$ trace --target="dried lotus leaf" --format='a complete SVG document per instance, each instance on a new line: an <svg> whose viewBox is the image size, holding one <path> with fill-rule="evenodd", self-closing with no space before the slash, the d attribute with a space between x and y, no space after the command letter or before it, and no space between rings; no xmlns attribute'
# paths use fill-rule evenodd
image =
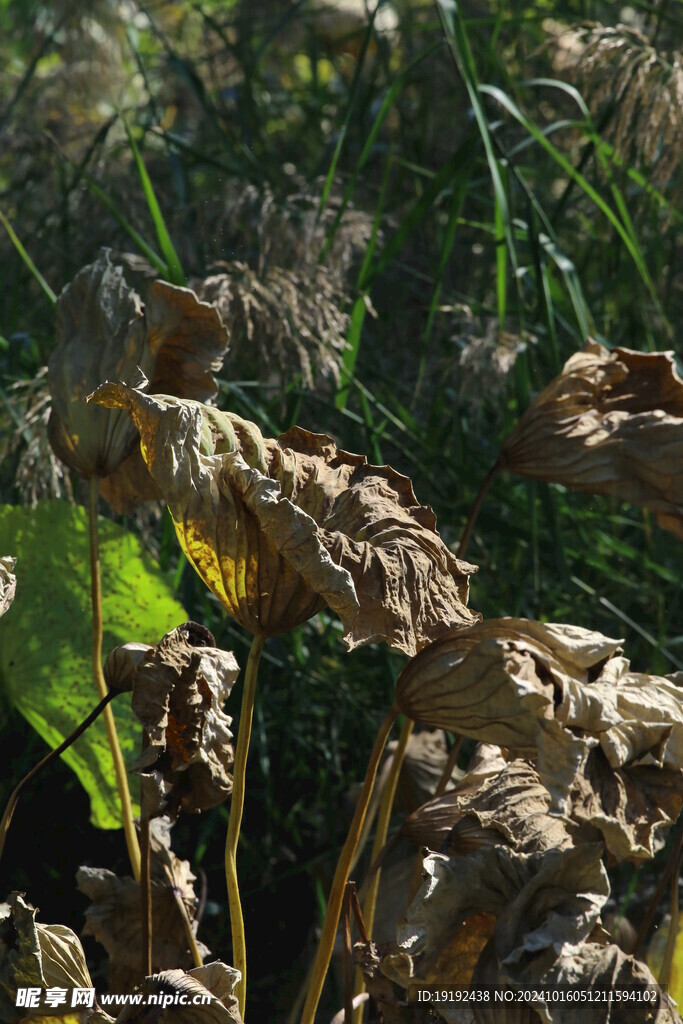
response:
<svg viewBox="0 0 683 1024"><path fill-rule="evenodd" d="M562 371L533 402L503 446L499 463L505 468L533 478L558 483L579 491L608 495L649 508L656 514L661 525L681 535L683 528L683 406L683 382L678 375L672 353L642 353L618 347L612 351L591 340L568 361Z"/></svg>
<svg viewBox="0 0 683 1024"><path fill-rule="evenodd" d="M477 772L472 779L467 775L454 790L430 801L408 818L402 826L402 834L419 845L450 854L464 854L483 847L502 844L522 853L540 852L550 848L565 848L573 843L568 822L550 812L550 795L540 781L537 771L526 761L516 760L506 764L500 773L483 779Z"/></svg>
<svg viewBox="0 0 683 1024"><path fill-rule="evenodd" d="M294 428L275 440L264 439L253 425L224 413L220 422L214 411L195 403L149 396L119 383L101 386L90 398L103 405L128 409L140 433L142 454L170 509L183 550L202 578L232 614L251 633L268 635L289 630L328 605L342 620L349 648L380 638L411 655L448 628L471 624L477 617L467 608L468 578L475 567L457 560L439 537L431 509L418 505L409 480L387 467L368 466L363 457L341 452L330 438Z"/></svg>
<svg viewBox="0 0 683 1024"><path fill-rule="evenodd" d="M397 786L394 802L395 809L399 811L412 812L433 797L440 782L450 754L447 748L443 729L413 732L409 738ZM454 765L447 789L457 784L463 776L463 771ZM390 755L396 748L398 741L387 744L387 751Z"/></svg>
<svg viewBox="0 0 683 1024"><path fill-rule="evenodd" d="M228 797L232 789L232 778L228 771L233 759L231 720L222 710L240 670L233 654L216 648L212 634L200 624L188 622L170 632L153 648L147 650L130 676L129 683L132 690L132 709L144 727L146 746L134 765L142 779L142 813L145 818L167 813L175 818L180 810L198 812L216 806ZM140 653L124 650L123 675L127 677L128 663Z"/></svg>
<svg viewBox="0 0 683 1024"><path fill-rule="evenodd" d="M628 661L619 655L619 642L573 627L501 618L440 638L407 664L397 683L397 704L409 716L535 757L541 783L551 794L551 810L600 827L612 854L624 858L630 835L636 844L628 856L638 857L653 853L658 831L675 817L676 805L668 778L683 768L683 691L680 676L660 677L631 672ZM602 779L601 792L606 796L603 808L595 805L584 816L571 810L570 792L590 752L599 746L614 775ZM636 768L662 772L661 776L632 774ZM628 819L634 828L623 829Z"/></svg>
<svg viewBox="0 0 683 1024"><path fill-rule="evenodd" d="M89 974L83 949L80 940L72 930L60 925L46 925L36 921L36 911L20 893L11 893L6 903L0 904L0 1018L4 1024L19 1024L24 1018L24 1009L16 1006L16 995L18 987L36 987L42 990L49 988L93 988L93 983ZM104 1024L113 1020L95 1006L81 1011L76 1019L81 1024ZM56 1013L60 1018L65 1012L62 1008L51 1012L44 1006L43 1011L54 1019Z"/></svg>
<svg viewBox="0 0 683 1024"><path fill-rule="evenodd" d="M14 599L17 584L16 577L12 571L16 564L16 559L9 556L0 557L0 616L5 614Z"/></svg>
<svg viewBox="0 0 683 1024"><path fill-rule="evenodd" d="M609 893L609 883L601 859L602 845L597 843L533 854L521 854L502 846L482 849L466 857L429 854L424 860L424 883L409 908L405 925L399 928L397 939L398 952L387 954L382 968L387 977L407 988L422 984L431 973L467 919L475 915L492 915L495 919L494 937L498 957L507 964L525 963L532 957L547 951L550 956L556 955L569 943L575 945L586 940L599 920L601 909Z"/></svg>
<svg viewBox="0 0 683 1024"><path fill-rule="evenodd" d="M242 1024L237 998L232 993L240 976L238 971L220 962L216 962L186 971L176 969L161 971L145 979L142 986L143 997L162 997L162 1001L149 1007L127 1006L117 1019L116 1024Z"/></svg>
<svg viewBox="0 0 683 1024"><path fill-rule="evenodd" d="M98 409L85 403L86 396L105 379L131 378L141 369L156 389L181 386L188 397L212 398L217 389L213 373L219 369L228 344L228 335L215 309L199 300L193 291L154 280L120 256L104 248L95 262L83 268L61 293L56 305L57 343L49 359L48 378L52 401L48 432L54 451L67 465L86 478L112 476L136 448L136 432L122 411ZM124 482L109 481L110 494L124 493Z"/></svg>

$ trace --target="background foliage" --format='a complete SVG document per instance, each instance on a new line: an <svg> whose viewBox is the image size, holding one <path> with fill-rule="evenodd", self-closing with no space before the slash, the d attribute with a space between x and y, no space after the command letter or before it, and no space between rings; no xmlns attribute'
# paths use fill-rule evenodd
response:
<svg viewBox="0 0 683 1024"><path fill-rule="evenodd" d="M681 15L675 3L481 0L437 9L419 0L399 0L370 19L332 4L253 2L5 2L0 5L0 208L48 284L42 289L4 231L0 240L0 499L9 505L84 496L51 455L44 438L46 410L43 368L53 345L54 321L51 299L105 245L137 252L144 242L171 281L204 279L219 260L227 263L234 293L229 312L235 342L222 376L219 402L275 433L297 422L411 476L419 501L433 504L444 539L456 546L473 499L503 440L531 399L590 334L605 343L649 351L675 347L683 293L681 273ZM250 962L252 999L273 1011L274 991L283 1018L300 984L352 797L348 778L358 777L403 659L380 647L343 657L337 624L323 615L286 638L268 641L257 704L240 864L247 935L260 933ZM485 503L467 555L480 566L470 602L486 616L514 615L580 624L625 639L634 668L661 673L683 668L679 544L638 508L501 475ZM21 805L8 843L6 869L14 888L40 888L43 918L81 928L83 906L73 899L73 876L82 859L124 869L122 838L89 827L87 799L63 765ZM190 616L206 624L243 665L248 643L179 556L170 519L159 509L117 518L103 502L101 511L141 538ZM226 810L180 824L179 851L204 873L207 899L201 938L228 961L222 865ZM1 727L7 789L42 753L42 743L10 707ZM645 899L649 868L632 877L615 878L618 899ZM36 829L50 840L26 846Z"/></svg>

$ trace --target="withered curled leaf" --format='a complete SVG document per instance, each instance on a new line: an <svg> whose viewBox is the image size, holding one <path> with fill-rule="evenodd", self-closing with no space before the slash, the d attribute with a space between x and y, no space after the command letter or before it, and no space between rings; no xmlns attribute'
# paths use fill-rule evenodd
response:
<svg viewBox="0 0 683 1024"><path fill-rule="evenodd" d="M677 792L670 773L680 773L683 766L683 690L680 677L657 677L629 671L629 662L619 655L619 641L576 627L509 618L482 622L467 630L449 633L432 644L407 665L397 683L397 704L408 716L534 757L540 780L551 795L551 809L597 827L615 858L652 856L660 839L657 831L674 820L683 803L683 792ZM600 788L585 796L585 775L600 769ZM586 760L593 749L599 749L605 761Z"/></svg>
<svg viewBox="0 0 683 1024"><path fill-rule="evenodd" d="M140 884L128 876L121 878L104 868L81 867L77 873L77 886L92 902L87 909L84 934L91 935L104 946L109 957L109 987L112 992L129 993L140 981L140 956L142 929ZM186 923L177 899L182 900L193 930L196 901L193 885L194 879L189 863L176 857L171 850L168 822L164 819L156 819L151 826L151 863L153 919L154 923L152 959L153 971L160 971L173 967L191 968L193 961L186 934ZM199 951L205 956L210 951L198 942Z"/></svg>
<svg viewBox="0 0 683 1024"><path fill-rule="evenodd" d="M574 677L581 683L587 683L592 673L619 649L620 642L577 627L542 623L517 618L488 619L464 630L452 630L427 647L405 667L397 683L396 700L401 710L417 721L444 728L485 742L535 754L539 718L551 713L556 694L565 682Z"/></svg>
<svg viewBox="0 0 683 1024"><path fill-rule="evenodd" d="M216 962L186 971L176 969L159 972L145 979L141 987L143 997L155 996L160 1000L148 1007L133 1006L129 1004L117 1018L116 1024L242 1024L237 998L232 994L240 975L238 971L220 962Z"/></svg>
<svg viewBox="0 0 683 1024"><path fill-rule="evenodd" d="M82 945L76 934L69 928L59 925L45 925L36 921L36 909L26 902L23 894L13 892L8 898L7 902L0 904L0 1018L4 1024L17 1024L25 1019L26 1009L16 1006L17 988L36 987L42 990L49 988L93 988L93 983L90 978ZM90 1008L81 1008L77 1018L80 1024L107 1024L113 1020L97 1006ZM65 1012L63 1007L51 1009L41 1005L39 1012L44 1015L62 1017Z"/></svg>
<svg viewBox="0 0 683 1024"><path fill-rule="evenodd" d="M9 556L2 556L0 559L0 616L5 614L12 603L15 595L17 582L13 570L16 564L16 559Z"/></svg>
<svg viewBox="0 0 683 1024"><path fill-rule="evenodd" d="M533 478L562 484L576 490L613 496L652 509L662 526L683 537L683 382L678 375L672 353L645 353L619 348L610 351L591 340L568 360L562 371L534 401L505 442L499 459L502 467Z"/></svg>
<svg viewBox="0 0 683 1024"><path fill-rule="evenodd" d="M645 963L625 954L615 945L604 945L589 941L576 948L567 947L556 959L540 958L528 964L500 965L497 972L488 973L487 984L511 984L518 989L530 988L551 993L550 998L534 1007L543 1024L607 1024L617 1020L630 1024L681 1024L681 1016L664 991L658 988L656 980ZM605 993L603 997L580 1003L551 999L554 991ZM629 995L621 1014L615 1013L609 1002L617 991ZM481 1024L497 1024L498 1020L490 1011L481 1015Z"/></svg>
<svg viewBox="0 0 683 1024"><path fill-rule="evenodd" d="M188 622L171 631L154 647L141 652L138 645L126 645L111 652L105 667L132 691L132 709L143 726L147 745L134 765L142 780L142 818L167 814L175 819L180 810L199 812L215 806L224 801L233 789L229 769L233 760L231 718L222 710L240 670L233 654L217 648L212 633L197 623Z"/></svg>
<svg viewBox="0 0 683 1024"><path fill-rule="evenodd" d="M550 795L539 779L538 773L528 761L516 759L491 772L486 761L480 761L453 790L431 800L408 817L401 827L402 834L419 845L450 854L466 854L476 849L494 845L505 845L517 852L531 853L553 848L562 849L572 844L573 825L559 816L550 814ZM498 757L490 759L498 766Z"/></svg>
<svg viewBox="0 0 683 1024"><path fill-rule="evenodd" d="M493 938L499 958L507 964L524 964L547 951L554 959L568 943L576 946L592 934L609 893L609 883L601 859L602 845L598 843L528 854L518 853L503 845L484 848L465 856L428 855L423 862L423 885L408 909L406 923L397 930L397 952L388 954L382 966L385 975L409 990L420 985L449 985L459 962L469 964L469 977L459 978L460 984L468 984L486 944ZM480 937L473 949L471 929Z"/></svg>
<svg viewBox="0 0 683 1024"><path fill-rule="evenodd" d="M409 480L388 467L369 467L363 457L341 451L329 437L294 428L277 439L264 439L254 424L196 403L149 395L127 385L107 383L90 396L96 403L128 410L140 434L142 454L171 511L181 545L200 576L233 615L251 633L266 635L287 631L328 605L342 619L348 648L380 638L411 655L450 627L469 625L478 617L466 607L469 576L476 568L455 558L438 535L432 509L418 505Z"/></svg>
<svg viewBox="0 0 683 1024"><path fill-rule="evenodd" d="M125 256L117 259L105 248L94 263L83 268L57 299L57 343L49 360L48 379L53 404L48 427L50 441L58 457L85 478L111 476L136 447L136 434L128 417L120 411L95 408L84 403L87 395L99 384L112 377L130 377L140 370L151 379L152 388L172 389L180 380L187 397L209 399L217 391L213 374L220 366L228 344L227 333L214 307L199 301L193 292L137 273ZM143 287L144 297L129 282L130 275Z"/></svg>

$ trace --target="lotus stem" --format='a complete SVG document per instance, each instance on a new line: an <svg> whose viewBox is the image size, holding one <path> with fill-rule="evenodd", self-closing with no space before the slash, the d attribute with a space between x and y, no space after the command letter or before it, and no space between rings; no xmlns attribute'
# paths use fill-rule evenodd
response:
<svg viewBox="0 0 683 1024"><path fill-rule="evenodd" d="M381 854L386 844L389 824L400 774L404 762L407 746L415 725L412 719L404 717L396 749L394 753L388 778L383 791L371 855L371 862L369 884L363 904L363 916L368 933L372 937L379 885L381 874ZM356 969L354 989L356 995L363 991L363 979L361 971ZM360 1003L354 1014L355 1024L361 1024L364 1008Z"/></svg>
<svg viewBox="0 0 683 1024"><path fill-rule="evenodd" d="M235 989L239 1004L240 1013L244 1018L246 995L246 947L243 917L237 877L236 859L245 795L245 779L253 713L258 667L265 639L262 635L255 635L252 641L246 668L233 772L233 786L225 853L225 867L231 927L233 952L233 966L241 972L241 978Z"/></svg>
<svg viewBox="0 0 683 1024"><path fill-rule="evenodd" d="M91 597L93 630L92 663L93 673L100 700L104 700L108 692L102 669L102 638L103 632L101 582L99 555L98 514L99 478L93 475L89 482L89 522L91 577ZM111 708L106 706L103 713L106 731L114 767L121 808L121 815L129 857L134 878L140 881L141 865L140 850L133 821L133 812L125 765L118 738L114 716Z"/></svg>
<svg viewBox="0 0 683 1024"><path fill-rule="evenodd" d="M49 751L20 781L10 795L0 823L0 860L4 849L5 841L13 815L23 788L45 767L71 746L99 716L116 695L116 691L110 691L68 737L57 747Z"/></svg>
<svg viewBox="0 0 683 1024"><path fill-rule="evenodd" d="M683 820L678 827L678 835L674 841L653 896L636 937L631 955L636 957L647 935L667 885L671 871L677 873L683 854Z"/></svg>
<svg viewBox="0 0 683 1024"><path fill-rule="evenodd" d="M153 932L152 905L151 872L151 851L150 820L146 818L141 821L140 828L141 871L140 882L141 906L141 937L142 975L143 979L152 975L152 954Z"/></svg>
<svg viewBox="0 0 683 1024"><path fill-rule="evenodd" d="M673 866L671 881L671 904L670 921L666 945L661 969L659 973L658 982L662 988L667 988L670 982L673 960L678 936L679 916L679 881L681 861L683 854L683 846L679 842Z"/></svg>
<svg viewBox="0 0 683 1024"><path fill-rule="evenodd" d="M455 740L447 759L441 776L434 793L434 798L438 798L444 794L452 777L453 771L456 766L458 757L463 743L464 738L461 734Z"/></svg>
<svg viewBox="0 0 683 1024"><path fill-rule="evenodd" d="M379 763L389 734L400 711L393 705L379 729L372 751L352 822L337 865L328 900L320 941L312 970L311 983L303 1011L301 1024L314 1024L314 1019L331 959L346 885L354 852L360 836L373 789Z"/></svg>
<svg viewBox="0 0 683 1024"><path fill-rule="evenodd" d="M499 458L491 468L482 482L470 510L468 518L462 535L457 553L457 558L464 558L480 511L481 506L490 488L500 471L501 467Z"/></svg>
<svg viewBox="0 0 683 1024"><path fill-rule="evenodd" d="M172 889L181 918L186 938L193 962L194 967L199 967L203 966L203 958L201 954L188 912L182 896L174 885Z"/></svg>

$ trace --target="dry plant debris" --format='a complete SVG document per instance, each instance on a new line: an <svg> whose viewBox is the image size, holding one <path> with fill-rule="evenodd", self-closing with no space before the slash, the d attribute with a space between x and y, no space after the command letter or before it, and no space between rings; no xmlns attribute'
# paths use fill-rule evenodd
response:
<svg viewBox="0 0 683 1024"><path fill-rule="evenodd" d="M142 921L140 884L131 877L120 878L111 871L103 868L81 867L77 874L77 887L92 901L86 912L85 934L91 935L106 948L109 959L109 987L112 992L129 993L141 982L140 964L141 960ZM153 970L158 971L179 967L190 968L193 963L178 898L184 903L190 922L196 932L195 914L196 900L193 885L195 879L188 862L177 858L170 848L170 826L167 819L157 819L152 823L151 848L152 905L154 922L152 956ZM210 951L199 942L200 951L205 957Z"/></svg>

